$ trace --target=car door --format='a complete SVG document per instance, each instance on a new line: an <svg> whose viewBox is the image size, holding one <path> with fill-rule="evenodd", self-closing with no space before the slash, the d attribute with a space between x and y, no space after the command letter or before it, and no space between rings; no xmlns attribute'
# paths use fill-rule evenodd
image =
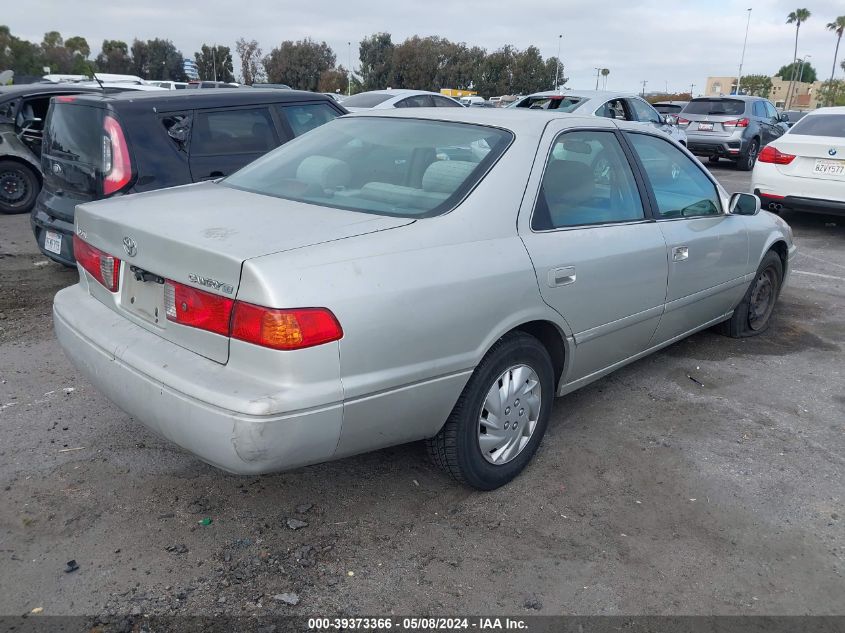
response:
<svg viewBox="0 0 845 633"><path fill-rule="evenodd" d="M776 109L769 101L765 100L763 102L768 118L772 125L773 136L772 140L781 137L789 129L788 125L781 121L781 118Z"/></svg>
<svg viewBox="0 0 845 633"><path fill-rule="evenodd" d="M763 101L757 100L752 103L752 115L757 123L761 132L761 143L763 146L771 142L774 138L773 126L765 107Z"/></svg>
<svg viewBox="0 0 845 633"><path fill-rule="evenodd" d="M640 164L647 183L658 226L667 244L668 280L665 311L655 334L654 344L673 339L720 318L731 310L738 302L746 285L744 278L748 263L748 237L743 217L725 214L726 201L715 183L700 164L665 138L649 134L625 132L625 136Z"/></svg>
<svg viewBox="0 0 845 633"><path fill-rule="evenodd" d="M613 124L601 121L595 129L566 129L570 124L556 122L545 134L540 149L542 158L536 161L528 189L534 193L525 197L520 215L520 234L534 264L540 291L544 301L562 315L573 333L575 344L566 378L568 382L599 372L646 349L662 315L667 279L666 245L661 232L648 213L643 184L637 180Z"/></svg>
<svg viewBox="0 0 845 633"><path fill-rule="evenodd" d="M265 106L250 106L250 107L201 110L195 112L191 133L189 161L192 180L197 181L220 178L230 174L279 145L279 140L269 108Z"/></svg>

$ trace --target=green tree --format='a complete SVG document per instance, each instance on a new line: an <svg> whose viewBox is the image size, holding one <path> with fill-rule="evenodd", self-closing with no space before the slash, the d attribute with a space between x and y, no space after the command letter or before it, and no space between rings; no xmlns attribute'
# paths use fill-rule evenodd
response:
<svg viewBox="0 0 845 633"><path fill-rule="evenodd" d="M807 8L800 8L788 14L786 24L795 24L795 37L793 63L793 73L790 79L790 85L785 103L785 109L789 109L794 83L797 77L796 73L798 58L798 42L799 32L801 24L807 21L812 14Z"/></svg>
<svg viewBox="0 0 845 633"><path fill-rule="evenodd" d="M546 86L545 63L538 48L530 45L526 50L514 53L513 68L513 77L511 91L515 93L526 94L542 90Z"/></svg>
<svg viewBox="0 0 845 633"><path fill-rule="evenodd" d="M818 80L817 72L810 62L804 62L802 68L802 60L795 63L788 64L780 68L776 75L785 81L790 81L794 78L796 82L800 75L802 82L807 82L812 83ZM742 80L743 87L745 84L745 76Z"/></svg>
<svg viewBox="0 0 845 633"><path fill-rule="evenodd" d="M834 80L837 59L838 57L838 52L842 37L845 32L845 16L840 16L826 25L827 29L833 32L837 36L835 51L831 73L830 79L831 85Z"/></svg>
<svg viewBox="0 0 845 633"><path fill-rule="evenodd" d="M823 83L819 90L819 101L833 106L845 106L845 80L828 80Z"/></svg>
<svg viewBox="0 0 845 633"><path fill-rule="evenodd" d="M147 42L135 39L131 46L132 73L146 79L150 71L150 61L149 48Z"/></svg>
<svg viewBox="0 0 845 633"><path fill-rule="evenodd" d="M765 75L747 75L742 78L741 89L745 94L764 97L768 98L772 87L772 82L770 77Z"/></svg>
<svg viewBox="0 0 845 633"><path fill-rule="evenodd" d="M565 70L562 61L560 63L556 56L552 56L545 61L545 77L544 90L555 89L556 85L564 86L569 79L565 76Z"/></svg>
<svg viewBox="0 0 845 633"><path fill-rule="evenodd" d="M60 73L64 74L71 73L73 69L73 57L71 53L67 48L61 35L57 30L45 33L41 46L45 63L44 66L49 66L52 73Z"/></svg>
<svg viewBox="0 0 845 633"><path fill-rule="evenodd" d="M607 81L607 77L608 77L610 73L610 69L606 68L602 68L601 71L601 76L603 80L603 89L606 89Z"/></svg>
<svg viewBox="0 0 845 633"><path fill-rule="evenodd" d="M96 67L99 72L121 74L130 74L133 70L133 65L129 50L127 43L119 40L104 40L99 54L96 59Z"/></svg>
<svg viewBox="0 0 845 633"><path fill-rule="evenodd" d="M88 60L91 52L90 47L86 39L80 36L76 36L67 39L65 42L65 47L71 55L72 61L72 67L71 72L74 74L82 74L91 75L91 67Z"/></svg>
<svg viewBox="0 0 845 633"><path fill-rule="evenodd" d="M147 42L147 49L149 56L149 69L146 78L152 80L161 80L182 81L186 79L183 66L183 57L181 53L170 40L156 38ZM230 67L231 69L231 56L229 56Z"/></svg>
<svg viewBox="0 0 845 633"><path fill-rule="evenodd" d="M284 41L264 58L263 63L268 79L272 83L284 83L298 89L316 91L319 85L320 76L327 70L334 68L336 59L335 54L326 42L318 43L308 38L296 42L290 41Z"/></svg>
<svg viewBox="0 0 845 633"><path fill-rule="evenodd" d="M366 90L382 89L387 87L392 77L392 56L395 48L390 33L376 33L360 41L359 48L360 73L363 85Z"/></svg>
<svg viewBox="0 0 845 633"><path fill-rule="evenodd" d="M336 68L327 69L321 73L318 88L320 92L340 93L346 95L350 87L354 89L354 81L352 81L352 86L350 86L350 75L345 67L341 65Z"/></svg>
<svg viewBox="0 0 845 633"><path fill-rule="evenodd" d="M476 89L482 94L490 96L513 94L513 79L515 60L517 50L511 45L506 45L487 55L481 66Z"/></svg>
<svg viewBox="0 0 845 633"><path fill-rule="evenodd" d="M264 71L261 64L262 50L255 39L248 41L241 37L236 41L235 48L241 63L241 83L249 85L261 81L264 75Z"/></svg>
<svg viewBox="0 0 845 633"><path fill-rule="evenodd" d="M194 55L200 78L204 80L214 80L226 82L234 82L233 67L233 61L229 47L223 46L210 46L203 44L200 52L196 52Z"/></svg>

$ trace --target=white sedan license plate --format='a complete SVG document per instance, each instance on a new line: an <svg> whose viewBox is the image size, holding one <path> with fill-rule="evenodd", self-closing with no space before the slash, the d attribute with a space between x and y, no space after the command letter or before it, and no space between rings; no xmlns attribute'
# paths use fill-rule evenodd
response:
<svg viewBox="0 0 845 633"><path fill-rule="evenodd" d="M698 126L698 130L703 131L713 131L714 128L713 123L699 123Z"/></svg>
<svg viewBox="0 0 845 633"><path fill-rule="evenodd" d="M817 174L841 176L845 175L845 161L817 159L814 168L814 173Z"/></svg>
<svg viewBox="0 0 845 633"><path fill-rule="evenodd" d="M45 250L52 252L56 254L61 254L62 236L59 232L49 231L46 231L44 245Z"/></svg>

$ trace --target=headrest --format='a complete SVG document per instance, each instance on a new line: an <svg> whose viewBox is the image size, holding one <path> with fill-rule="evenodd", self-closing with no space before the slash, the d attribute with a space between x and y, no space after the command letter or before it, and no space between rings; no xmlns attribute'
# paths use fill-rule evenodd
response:
<svg viewBox="0 0 845 633"><path fill-rule="evenodd" d="M425 191L436 192L451 194L460 186L471 172L477 167L477 163L466 161L457 161L450 160L446 161L436 161L427 168L422 179L422 186Z"/></svg>
<svg viewBox="0 0 845 633"><path fill-rule="evenodd" d="M351 172L348 164L340 160L323 156L309 156L303 160L297 168L296 179L326 189L334 189L347 186L351 179Z"/></svg>
<svg viewBox="0 0 845 633"><path fill-rule="evenodd" d="M593 197L595 186L595 177L592 169L589 165L577 161L565 160L553 160L548 164L542 186L549 202L563 202L570 204L586 201Z"/></svg>

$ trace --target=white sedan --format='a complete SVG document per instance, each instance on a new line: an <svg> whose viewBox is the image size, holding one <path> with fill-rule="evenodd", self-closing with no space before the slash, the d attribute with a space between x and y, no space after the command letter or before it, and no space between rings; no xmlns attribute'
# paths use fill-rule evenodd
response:
<svg viewBox="0 0 845 633"><path fill-rule="evenodd" d="M752 189L761 199L763 206L773 211L788 210L818 213L845 215L845 107L827 107L810 112L799 121L785 134L762 149L752 174Z"/></svg>
<svg viewBox="0 0 845 633"><path fill-rule="evenodd" d="M418 90L400 89L386 89L363 92L344 98L341 103L347 110L352 111L372 109L402 108L407 107L464 107L461 103L454 99L438 93Z"/></svg>

